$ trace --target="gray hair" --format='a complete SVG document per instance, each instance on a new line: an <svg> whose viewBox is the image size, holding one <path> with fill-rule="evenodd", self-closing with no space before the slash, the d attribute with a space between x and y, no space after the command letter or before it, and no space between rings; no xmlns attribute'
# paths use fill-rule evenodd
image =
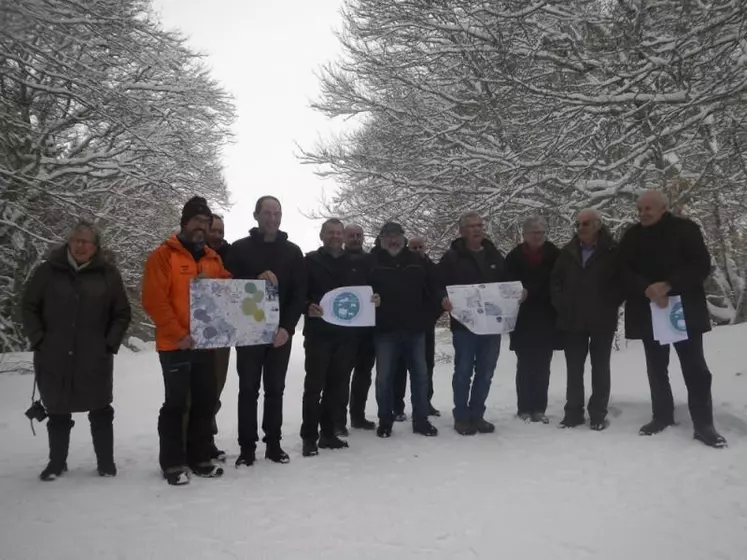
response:
<svg viewBox="0 0 747 560"><path fill-rule="evenodd" d="M470 211L463 214L459 217L458 224L459 228L465 227L467 220L472 219L476 219L483 220L482 216L477 212L473 211Z"/></svg>
<svg viewBox="0 0 747 560"><path fill-rule="evenodd" d="M74 235L80 232L85 231L91 233L94 239L94 243L97 247L101 247L101 236L99 231L95 224L87 220L81 219L75 225L71 230L68 236L68 241L70 241Z"/></svg>
<svg viewBox="0 0 747 560"><path fill-rule="evenodd" d="M601 223L603 222L603 218L600 212L595 208L585 208L578 211L577 217L584 213L589 215L595 220Z"/></svg>
<svg viewBox="0 0 747 560"><path fill-rule="evenodd" d="M542 216L538 216L534 215L536 216L531 216L525 219L522 226L522 232L526 233L536 228L547 232L548 228L548 223Z"/></svg>

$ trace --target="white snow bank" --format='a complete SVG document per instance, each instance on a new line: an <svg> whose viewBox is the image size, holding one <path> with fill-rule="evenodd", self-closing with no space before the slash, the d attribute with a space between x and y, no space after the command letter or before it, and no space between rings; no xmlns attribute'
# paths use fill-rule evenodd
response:
<svg viewBox="0 0 747 560"><path fill-rule="evenodd" d="M126 353L116 359L116 457L121 474L115 479L98 479L86 417L77 415L66 477L48 484L36 479L46 462L45 430L33 438L23 412L29 403L31 376L0 375L0 557L4 560L46 560L178 558L183 559L390 559L541 558L549 560L746 559L747 553L747 326L721 328L707 336L707 356L714 374L714 402L717 426L730 442L729 450L712 450L693 441L685 403L686 395L675 356L671 368L680 424L656 437L638 437L637 428L651 417L643 355L637 342L613 356L613 386L610 429L599 434L584 428L560 431L556 426L562 414L565 375L562 353L554 358L550 405L551 425L527 425L515 419L514 358L505 343L490 398L487 417L498 425L495 435L460 437L450 428L450 365L437 366L434 404L446 414L434 422L442 433L431 440L411 434L408 424L397 424L392 440L380 440L372 433L352 432L349 449L307 459L300 456L299 430L303 381L302 338L297 335L286 395L285 445L293 460L284 467L261 460L250 470L236 471L231 465L236 452L236 376L232 368L219 421L222 430L217 443L232 454L223 480L195 480L187 488L168 487L158 473L156 421L163 390L156 354L149 352ZM441 334L439 351L448 355L448 333ZM374 417L373 389L367 413Z"/></svg>

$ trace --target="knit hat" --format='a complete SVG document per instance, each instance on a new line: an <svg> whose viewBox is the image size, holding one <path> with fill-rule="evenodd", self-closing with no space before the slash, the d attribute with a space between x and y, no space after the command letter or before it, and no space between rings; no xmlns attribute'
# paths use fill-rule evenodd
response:
<svg viewBox="0 0 747 560"><path fill-rule="evenodd" d="M183 228L187 222L196 216L201 215L212 219L213 215L208 206L205 198L197 196L193 196L184 206L182 212L180 226Z"/></svg>
<svg viewBox="0 0 747 560"><path fill-rule="evenodd" d="M395 234L404 235L404 230L400 223L390 221L390 222L385 223L382 227L380 231L380 236L390 234Z"/></svg>

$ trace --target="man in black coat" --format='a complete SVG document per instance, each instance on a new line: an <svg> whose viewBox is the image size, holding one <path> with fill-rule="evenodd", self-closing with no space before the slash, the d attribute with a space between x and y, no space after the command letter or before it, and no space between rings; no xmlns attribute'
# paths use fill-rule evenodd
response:
<svg viewBox="0 0 747 560"><path fill-rule="evenodd" d="M550 285L550 277L560 251L555 245L546 239L548 226L544 218L534 216L526 219L522 227L524 242L515 247L506 257L506 281L520 281L528 294L520 307L515 328L511 335L510 349L516 352L517 360L516 384L517 396L517 414L522 420L547 424L549 420L545 414L547 406L551 362L557 342L556 330L557 314L552 304Z"/></svg>
<svg viewBox="0 0 747 560"><path fill-rule="evenodd" d="M258 439L257 420L257 404L261 381L264 386L263 440L266 444L266 458L277 463L289 463L289 456L280 446L283 415L283 396L293 337L298 321L306 306L306 271L303 254L298 246L290 242L286 233L279 230L282 214L280 202L273 196L263 196L257 201L254 216L258 225L250 231L250 235L234 243L228 255L226 266L235 279L262 279L277 289L280 309L279 326L273 345L237 347L237 368L239 376L238 435L241 451L235 466L249 466L254 463L256 443Z"/></svg>
<svg viewBox="0 0 747 560"><path fill-rule="evenodd" d="M42 400L48 414L49 462L39 478L52 481L66 471L70 432L74 424L72 413L87 412L100 476L115 476L117 472L113 454L113 355L117 353L131 319L131 309L121 277L116 267L105 261L100 245L100 238L92 224L80 222L73 230L66 245L53 251L47 260L34 271L24 291L21 307L24 330L34 352L34 369Z"/></svg>
<svg viewBox="0 0 747 560"><path fill-rule="evenodd" d="M346 394L345 387L349 380L349 374L356 356L358 329L328 324L323 318L323 311L319 304L325 294L340 287L366 285L368 276L367 261L353 257L343 251L343 223L337 219L328 219L322 226L320 238L324 244L321 248L306 255L307 281L307 307L304 328L305 367L306 373L304 385L301 436L303 443L303 456L316 456L319 449L341 449L349 446L335 434L337 416Z"/></svg>
<svg viewBox="0 0 747 560"><path fill-rule="evenodd" d="M711 388L712 376L705 361L703 349L703 334L711 330L710 319L703 285L711 271L711 259L699 227L690 220L672 215L669 211L665 196L660 191L647 191L638 200L639 223L631 227L624 235L620 247L627 292L625 315L626 338L643 340L652 400L653 420L640 429L641 436L657 434L674 423L674 405L668 374L670 350L669 345L661 345L654 340L650 306L651 302L663 308L667 307L670 296L680 296L686 322L688 339L674 344L688 391L688 404L694 427L694 437L709 446L722 448L727 442L713 427Z"/></svg>
<svg viewBox="0 0 747 560"><path fill-rule="evenodd" d="M380 305L377 310L375 336L376 360L376 392L379 422L377 433L378 437L387 438L391 436L393 421L393 382L397 366L402 356L406 359L410 375L413 412L413 432L430 437L438 434L437 430L428 420L427 371L425 360L425 334L429 321L429 311L441 298L441 289L436 278L429 270L420 256L406 249L404 231L400 223L388 222L382 227L379 237L381 247L372 253L373 257L369 282L374 292L380 296Z"/></svg>
<svg viewBox="0 0 747 560"><path fill-rule="evenodd" d="M357 345L354 363L348 376L352 375L352 380L346 384L346 393L344 394L335 431L337 435L347 435L347 409L349 400L349 405L351 426L356 429L371 430L376 429L376 424L366 419L365 414L366 403L372 380L372 373L375 361L374 329L362 328L357 330ZM366 261L371 257L363 250L364 234L362 227L353 223L344 228L344 251L353 261Z"/></svg>
<svg viewBox="0 0 747 560"><path fill-rule="evenodd" d="M484 418L487 399L500 352L501 335L483 335L473 333L452 317L451 326L455 354L453 382L454 398L454 428L460 435L473 435L477 433L492 433L496 427ZM477 212L468 212L459 219L460 237L452 242L451 247L443 256L438 266L440 281L446 286L504 282L504 257L491 241L485 238L483 219ZM446 311L452 311L452 306L448 299L444 299L443 306Z"/></svg>
<svg viewBox="0 0 747 560"><path fill-rule="evenodd" d="M434 393L433 382L433 375L435 367L435 325L443 313L440 301L435 303L430 323L426 332L425 355L428 374L428 388L429 416L440 416L440 412L432 406L432 398ZM395 421L406 421L405 406L405 398L407 382L407 371L406 364L403 359L399 364L394 383L394 409ZM418 236L414 236L407 240L407 248L421 256L433 274L437 274L435 265L426 252L425 238Z"/></svg>
<svg viewBox="0 0 747 560"><path fill-rule="evenodd" d="M603 225L600 214L594 209L583 209L578 214L576 224L577 234L563 247L552 272L551 281L552 302L558 314L558 327L563 333L567 370L567 383L565 415L561 423L561 427L570 428L584 424L584 371L587 357L590 353L592 372L592 393L588 405L591 429L597 431L605 430L609 424L607 418L611 381L610 362L612 345L618 322L619 307L622 302L620 285L618 279L618 248L610 233Z"/></svg>

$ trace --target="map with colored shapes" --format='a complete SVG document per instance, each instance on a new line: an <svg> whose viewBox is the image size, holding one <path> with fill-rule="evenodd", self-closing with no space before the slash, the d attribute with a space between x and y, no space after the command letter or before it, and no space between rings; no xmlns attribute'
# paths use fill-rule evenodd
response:
<svg viewBox="0 0 747 560"><path fill-rule="evenodd" d="M262 280L234 280L196 279L191 282L190 291L190 333L195 343L195 347L203 349L271 344L277 331L279 319L279 302L276 288Z"/></svg>

